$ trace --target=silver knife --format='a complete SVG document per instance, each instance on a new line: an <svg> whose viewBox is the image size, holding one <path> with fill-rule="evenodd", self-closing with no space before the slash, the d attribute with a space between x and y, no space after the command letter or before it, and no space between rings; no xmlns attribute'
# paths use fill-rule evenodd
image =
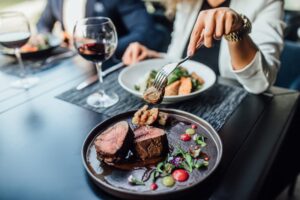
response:
<svg viewBox="0 0 300 200"><path fill-rule="evenodd" d="M91 85L97 81L98 81L98 76L96 75L94 75L90 77L86 80L79 84L78 85L76 88L76 90L81 90ZM102 76L104 77L113 72L123 67L125 65L122 63L122 62L115 65L104 71L103 70Z"/></svg>

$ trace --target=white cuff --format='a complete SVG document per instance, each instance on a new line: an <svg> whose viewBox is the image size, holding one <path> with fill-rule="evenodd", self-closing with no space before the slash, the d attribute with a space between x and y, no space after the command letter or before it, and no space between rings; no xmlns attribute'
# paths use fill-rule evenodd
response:
<svg viewBox="0 0 300 200"><path fill-rule="evenodd" d="M263 69L262 60L262 55L260 51L258 51L251 62L241 70L234 70L232 64L230 64L231 70L235 75L237 79L243 86L247 91L251 93L258 94L263 92L268 89L269 85L270 85L266 76Z"/></svg>

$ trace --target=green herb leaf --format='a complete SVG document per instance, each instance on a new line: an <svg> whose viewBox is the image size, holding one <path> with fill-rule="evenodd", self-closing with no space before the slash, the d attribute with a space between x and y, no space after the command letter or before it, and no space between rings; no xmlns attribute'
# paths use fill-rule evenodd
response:
<svg viewBox="0 0 300 200"><path fill-rule="evenodd" d="M156 182L156 180L159 176L159 172L155 170L154 170L151 175L150 178L151 182L154 183Z"/></svg>
<svg viewBox="0 0 300 200"><path fill-rule="evenodd" d="M164 162L160 162L160 164L159 162L156 168L156 171L160 172L158 173L163 173L162 167L164 166Z"/></svg>
<svg viewBox="0 0 300 200"><path fill-rule="evenodd" d="M133 185L145 185L145 183L143 181L139 180L135 177L132 175L131 174L128 178L128 182Z"/></svg>
<svg viewBox="0 0 300 200"><path fill-rule="evenodd" d="M209 162L207 161L205 161L202 159L198 160L195 160L194 165L195 168L198 169L207 167L209 164Z"/></svg>
<svg viewBox="0 0 300 200"><path fill-rule="evenodd" d="M164 166L163 172L165 173L163 174L170 175L172 171L175 167L175 166L170 163L166 163Z"/></svg>
<svg viewBox="0 0 300 200"><path fill-rule="evenodd" d="M197 135L194 139L196 143L197 144L201 146L201 147L205 147L207 145L205 141L205 137L203 136L199 136Z"/></svg>
<svg viewBox="0 0 300 200"><path fill-rule="evenodd" d="M140 86L136 85L134 85L134 89L137 91L140 91Z"/></svg>
<svg viewBox="0 0 300 200"><path fill-rule="evenodd" d="M189 171L191 172L193 168L193 159L191 155L190 154L186 154L185 157L185 159L188 165L190 170Z"/></svg>
<svg viewBox="0 0 300 200"><path fill-rule="evenodd" d="M187 171L192 172L192 168L191 170L189 166L187 163L188 162L182 162L181 166L179 167L185 169Z"/></svg>

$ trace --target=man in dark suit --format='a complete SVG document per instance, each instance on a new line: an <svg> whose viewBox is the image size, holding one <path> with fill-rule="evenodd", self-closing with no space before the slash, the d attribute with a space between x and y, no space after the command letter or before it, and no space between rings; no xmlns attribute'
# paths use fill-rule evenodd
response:
<svg viewBox="0 0 300 200"><path fill-rule="evenodd" d="M132 42L138 42L155 49L159 49L160 44L162 41L162 37L155 29L154 23L151 16L147 12L144 5L141 0L48 0L46 7L37 25L39 32L51 32L56 21L61 22L63 30L69 32L71 35L71 28L68 30L68 24L71 18L81 17L79 18L98 16L103 16L111 18L116 27L119 38L118 46L116 52L117 58L121 58L128 45Z"/></svg>

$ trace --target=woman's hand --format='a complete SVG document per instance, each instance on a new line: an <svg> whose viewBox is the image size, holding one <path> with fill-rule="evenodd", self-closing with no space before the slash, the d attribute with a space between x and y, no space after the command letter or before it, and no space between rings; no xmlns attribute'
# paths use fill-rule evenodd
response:
<svg viewBox="0 0 300 200"><path fill-rule="evenodd" d="M159 53L155 51L149 49L141 44L137 42L133 42L135 43L131 43L127 48L124 54L123 55L122 60L125 65L128 65L136 63L147 58L157 58L161 57Z"/></svg>
<svg viewBox="0 0 300 200"><path fill-rule="evenodd" d="M188 55L194 55L195 51L200 45L202 42L208 48L212 47L213 39L217 39L221 38L224 34L228 34L232 32L240 29L243 25L243 21L239 15L233 10L229 8L215 8L217 9L212 9L201 11L194 26L191 36L188 48Z"/></svg>

